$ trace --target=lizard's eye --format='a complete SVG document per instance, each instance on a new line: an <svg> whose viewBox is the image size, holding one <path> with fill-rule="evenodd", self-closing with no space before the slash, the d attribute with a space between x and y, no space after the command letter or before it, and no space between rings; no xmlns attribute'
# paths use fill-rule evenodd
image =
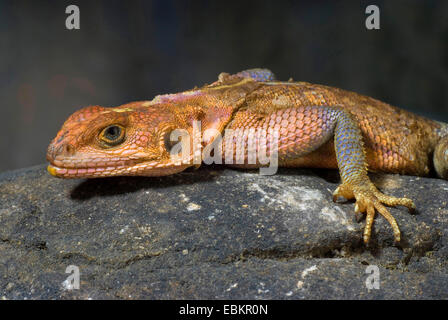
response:
<svg viewBox="0 0 448 320"><path fill-rule="evenodd" d="M125 137L125 130L122 126L118 125L112 125L103 129L100 134L99 138L105 143L109 146L114 146L119 144L123 142Z"/></svg>

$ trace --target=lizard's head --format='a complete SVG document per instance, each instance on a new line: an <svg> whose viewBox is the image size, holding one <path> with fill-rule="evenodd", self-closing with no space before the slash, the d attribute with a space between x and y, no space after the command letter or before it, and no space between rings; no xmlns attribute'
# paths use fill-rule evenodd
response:
<svg viewBox="0 0 448 320"><path fill-rule="evenodd" d="M81 109L70 116L49 146L47 154L47 159L50 163L47 170L54 176L65 178L74 178L134 175L157 176L172 174L183 170L192 165L190 154L181 161L172 158L170 152L174 143L170 139L171 132L176 129L184 129L190 132L192 126L185 115L180 115L163 105L149 106L144 103L134 103L116 108L105 108L98 106L92 106Z"/></svg>

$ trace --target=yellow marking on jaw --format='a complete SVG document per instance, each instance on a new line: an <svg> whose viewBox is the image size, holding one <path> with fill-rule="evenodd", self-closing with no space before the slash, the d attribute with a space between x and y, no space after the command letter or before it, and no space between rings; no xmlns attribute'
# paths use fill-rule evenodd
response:
<svg viewBox="0 0 448 320"><path fill-rule="evenodd" d="M47 171L48 171L50 175L54 176L58 176L56 174L56 170L53 166L49 165L48 164Z"/></svg>

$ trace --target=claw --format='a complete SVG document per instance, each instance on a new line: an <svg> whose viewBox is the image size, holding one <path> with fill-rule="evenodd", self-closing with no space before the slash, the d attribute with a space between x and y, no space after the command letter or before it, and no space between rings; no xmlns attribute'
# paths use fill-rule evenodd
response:
<svg viewBox="0 0 448 320"><path fill-rule="evenodd" d="M376 211L380 213L389 223L393 230L394 238L395 242L400 242L401 238L401 233L395 219L386 208L383 203L390 206L402 205L407 207L411 210L415 210L415 206L411 199L403 198L398 198L385 195L376 189L375 185L369 184L353 186L349 184L343 184L338 187L333 194L333 199L339 196L343 196L347 199L355 198L356 202L354 210L356 214L359 213L366 213L366 221L363 236L363 242L367 245L371 237L371 233ZM356 216L358 222L359 215Z"/></svg>
<svg viewBox="0 0 448 320"><path fill-rule="evenodd" d="M368 244L369 240L370 240L371 232L373 224L375 213L375 209L372 204L367 207L367 211L366 222L364 230L363 239L365 244Z"/></svg>
<svg viewBox="0 0 448 320"><path fill-rule="evenodd" d="M338 186L333 193L333 202L336 202L338 200L340 188Z"/></svg>

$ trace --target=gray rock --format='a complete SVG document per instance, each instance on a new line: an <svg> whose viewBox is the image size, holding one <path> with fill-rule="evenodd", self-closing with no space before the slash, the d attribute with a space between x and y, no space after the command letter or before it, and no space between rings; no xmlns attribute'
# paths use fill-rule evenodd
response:
<svg viewBox="0 0 448 320"><path fill-rule="evenodd" d="M448 182L437 179L392 175L371 175L374 182L387 194L413 198L419 211L412 215L403 207L389 209L400 225L403 237L401 245L395 245L391 228L382 217L377 217L370 247L364 246L361 239L364 222L355 220L353 203L332 203L331 194L338 184L337 171L284 169L274 176L260 176L257 171L240 171L211 167L160 178L127 177L92 180L60 180L47 175L44 165L0 174L0 299L96 299L109 298L132 299L361 299L448 299ZM80 268L80 289L69 290L66 269L71 264ZM368 289L366 268L373 265L378 267L380 289Z"/></svg>

